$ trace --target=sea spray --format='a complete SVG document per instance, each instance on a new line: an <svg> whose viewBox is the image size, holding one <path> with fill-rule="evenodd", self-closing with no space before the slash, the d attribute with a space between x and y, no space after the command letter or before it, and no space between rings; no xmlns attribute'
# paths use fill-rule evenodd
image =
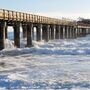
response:
<svg viewBox="0 0 90 90"><path fill-rule="evenodd" d="M0 56L0 62L5 62L5 66L3 67L0 66L0 87L1 89L9 87L12 89L14 89L16 88L20 90L20 89L22 90L23 88L28 90L29 89L34 89L41 90L39 89L46 90L56 90L54 89L63 90L89 90L90 88L90 43L89 38L90 40L90 35L87 36L87 37L75 39L54 40L47 42L42 41L40 42L33 41L33 47L30 48L26 47L16 48L11 40L7 40L7 47L3 50L1 51L3 56ZM21 44L25 45L23 42ZM25 41L24 43L26 43Z"/></svg>

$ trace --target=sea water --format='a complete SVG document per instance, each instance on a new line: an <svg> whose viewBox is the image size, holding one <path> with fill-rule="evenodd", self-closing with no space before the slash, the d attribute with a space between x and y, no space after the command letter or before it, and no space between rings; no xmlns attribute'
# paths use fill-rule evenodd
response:
<svg viewBox="0 0 90 90"><path fill-rule="evenodd" d="M42 41L40 42L33 41L33 44L34 46L30 48L23 47L25 43L22 39L21 42L21 48L16 48L13 43L12 39L13 41L12 35L13 37L12 33L11 35L5 42L5 49L1 51L0 52L0 90L90 90L90 35L85 36L87 37L82 37L75 39L70 39L54 40L47 42Z"/></svg>

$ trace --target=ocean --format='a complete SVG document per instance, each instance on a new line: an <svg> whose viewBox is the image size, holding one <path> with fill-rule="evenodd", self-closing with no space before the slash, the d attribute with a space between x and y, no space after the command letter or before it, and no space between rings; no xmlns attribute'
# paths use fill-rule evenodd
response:
<svg viewBox="0 0 90 90"><path fill-rule="evenodd" d="M33 47L29 48L25 47L26 41L26 39L21 39L21 48L16 48L13 43L13 34L11 33L9 33L9 39L6 39L5 44L5 49L1 51L0 52L0 90L90 90L90 35L88 35L85 37L80 37L76 39L68 39L52 40L48 42L43 41L37 42L33 40Z"/></svg>

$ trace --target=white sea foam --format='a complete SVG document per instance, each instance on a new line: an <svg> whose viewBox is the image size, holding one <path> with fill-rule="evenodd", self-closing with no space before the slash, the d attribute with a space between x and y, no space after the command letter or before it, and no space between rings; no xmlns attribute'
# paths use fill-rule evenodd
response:
<svg viewBox="0 0 90 90"><path fill-rule="evenodd" d="M0 86L2 90L10 85L11 88L16 88L20 90L20 89L27 88L31 90L36 90L34 89L41 90L39 89L46 90L53 90L57 89L62 90L90 90L90 40L89 42L90 36L88 35L87 37L75 39L67 40L55 40L47 42L42 41L40 42L33 41L33 43L34 47L28 48L22 48L25 44L27 42L21 42L22 46L21 48L16 48L11 40L6 40L6 45L4 50L0 52L1 54L0 59L0 63L4 61L4 65L0 65ZM2 84L3 82L3 86Z"/></svg>

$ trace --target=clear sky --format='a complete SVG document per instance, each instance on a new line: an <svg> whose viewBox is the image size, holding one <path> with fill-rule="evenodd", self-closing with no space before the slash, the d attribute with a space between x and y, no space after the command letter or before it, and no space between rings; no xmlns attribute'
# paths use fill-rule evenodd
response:
<svg viewBox="0 0 90 90"><path fill-rule="evenodd" d="M33 13L37 14L46 15L54 17L62 17L71 18L75 18L75 19L81 16L81 17L90 18L90 0L1 0L0 2L0 6L1 10L3 8L12 10L21 11Z"/></svg>

